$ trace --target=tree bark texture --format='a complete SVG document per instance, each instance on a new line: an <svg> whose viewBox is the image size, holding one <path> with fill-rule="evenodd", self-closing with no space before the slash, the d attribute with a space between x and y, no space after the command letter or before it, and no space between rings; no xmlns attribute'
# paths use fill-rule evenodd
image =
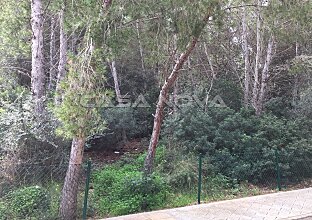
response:
<svg viewBox="0 0 312 220"><path fill-rule="evenodd" d="M174 103L173 110L173 114L177 114L178 108L178 92L179 94L178 80L176 80L173 86L173 105ZM174 34L173 39L173 50L175 51L174 58L175 60L179 60L177 59L179 58L177 53L176 53L178 49L178 39L177 34ZM174 67L173 65L172 69Z"/></svg>
<svg viewBox="0 0 312 220"><path fill-rule="evenodd" d="M66 74L66 70L67 56L67 37L64 28L64 9L62 9L60 13L59 19L60 33L60 46L59 61L57 79L56 89L55 98L55 103L56 105L60 105L62 101L62 96L61 85L60 87L61 82L64 78Z"/></svg>
<svg viewBox="0 0 312 220"><path fill-rule="evenodd" d="M79 182L81 171L81 166L83 159L84 146L86 139L84 131L74 137L72 143L71 149L69 166L67 171L63 188L59 212L59 214L62 220L72 220L77 219L77 201ZM60 39L60 61L59 68L58 85L65 75L65 70L67 50L67 41L66 36L63 25L64 19L64 10L61 11L60 22ZM112 0L103 0L103 6L105 10L112 4Z"/></svg>
<svg viewBox="0 0 312 220"><path fill-rule="evenodd" d="M300 93L299 88L300 76L299 74L295 74L294 78L293 95L292 100L293 106L297 106L297 101L298 103ZM300 43L296 42L295 49L295 53L296 57L299 56L299 44Z"/></svg>
<svg viewBox="0 0 312 220"><path fill-rule="evenodd" d="M261 17L260 12L261 0L258 0L257 3L257 11L256 38L257 43L256 44L256 56L255 61L254 76L253 93L252 101L252 105L256 110L257 108L257 103L259 91L259 70L261 51Z"/></svg>
<svg viewBox="0 0 312 220"><path fill-rule="evenodd" d="M157 144L158 144L161 127L162 122L163 118L165 103L168 98L168 94L169 90L174 84L176 80L179 75L181 69L194 49L197 44L202 31L206 25L210 16L209 12L206 17L203 19L202 24L198 32L194 35L183 53L179 57L176 61L173 69L170 74L165 81L160 91L160 92L156 108L156 112L154 116L154 122L152 134L149 145L147 155L145 160L144 169L145 175L151 174L153 170L153 164L155 156Z"/></svg>
<svg viewBox="0 0 312 220"><path fill-rule="evenodd" d="M118 103L121 103L122 101L122 100L119 84L117 71L116 66L116 62L117 61L113 60L110 65L110 67L112 74L114 82L114 84L115 92Z"/></svg>
<svg viewBox="0 0 312 220"><path fill-rule="evenodd" d="M110 67L112 74L114 82L115 94L116 94L117 102L120 104L122 104L122 99L120 89L119 83L117 70L116 65L116 61L114 60L110 63ZM126 144L127 140L127 133L125 129L123 127L121 131L122 139L123 143Z"/></svg>
<svg viewBox="0 0 312 220"><path fill-rule="evenodd" d="M205 103L204 110L207 111L209 102L209 97L213 87L214 81L216 78L216 73L215 73L211 57L210 56L208 50L208 48L205 42L204 43L204 48L205 54L207 58L209 66L210 66L211 76L210 86L207 92L206 99L205 98ZM207 76L208 77L209 77L208 73Z"/></svg>
<svg viewBox="0 0 312 220"><path fill-rule="evenodd" d="M272 59L274 42L274 38L273 35L272 35L269 40L267 48L267 52L265 61L264 66L262 71L261 82L261 87L260 89L259 98L257 102L256 114L259 115L261 115L263 111L263 109L265 98L269 76L269 69Z"/></svg>
<svg viewBox="0 0 312 220"><path fill-rule="evenodd" d="M57 72L56 69L57 62L56 61L56 23L55 15L53 15L52 14L51 19L50 30L51 28L50 35L50 45L49 64L49 83L48 88L50 91L54 91L55 87L56 77Z"/></svg>
<svg viewBox="0 0 312 220"><path fill-rule="evenodd" d="M139 48L141 60L142 71L145 73L146 72L145 69L144 54L144 52L142 44L140 35L140 31L139 22L136 22L136 26L137 36L138 38Z"/></svg>
<svg viewBox="0 0 312 220"><path fill-rule="evenodd" d="M66 175L64 185L62 190L62 194L60 206L59 215L62 220L74 220L78 218L77 213L77 200L78 190L81 173L81 167L83 158L83 154L85 142L85 137L75 137L72 142L69 166Z"/></svg>
<svg viewBox="0 0 312 220"><path fill-rule="evenodd" d="M249 104L250 86L250 68L249 57L248 38L248 34L246 16L246 10L244 6L243 9L242 30L242 46L244 57L244 105L246 108Z"/></svg>
<svg viewBox="0 0 312 220"><path fill-rule="evenodd" d="M31 82L31 89L35 104L35 108L34 109L36 114L39 115L43 112L44 108L45 81L44 66L44 59L43 36L43 17L42 4L41 0L31 0L31 16L32 38L32 59Z"/></svg>

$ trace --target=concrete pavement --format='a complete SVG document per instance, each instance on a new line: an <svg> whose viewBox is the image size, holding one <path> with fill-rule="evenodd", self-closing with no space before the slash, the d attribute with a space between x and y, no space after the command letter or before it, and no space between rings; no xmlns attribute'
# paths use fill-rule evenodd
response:
<svg viewBox="0 0 312 220"><path fill-rule="evenodd" d="M271 220L275 219L284 220L312 220L312 188L306 188L308 189L297 190L257 196L211 203L205 204L172 209L163 210L143 213L112 218L108 218L107 220Z"/></svg>

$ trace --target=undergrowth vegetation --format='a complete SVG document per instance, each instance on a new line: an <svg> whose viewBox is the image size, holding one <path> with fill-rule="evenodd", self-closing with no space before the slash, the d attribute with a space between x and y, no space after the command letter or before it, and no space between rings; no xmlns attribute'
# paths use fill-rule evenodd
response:
<svg viewBox="0 0 312 220"><path fill-rule="evenodd" d="M0 220L13 219L32 219L36 220L43 219L55 219L58 211L56 207L58 206L60 192L60 188L56 184L44 187L36 185L17 188L11 191L4 197L0 199Z"/></svg>
<svg viewBox="0 0 312 220"><path fill-rule="evenodd" d="M282 187L299 183L312 177L311 167L312 161L311 129L308 118L285 119L271 111L257 118L252 110L246 109L235 111L228 108L210 108L206 111L202 111L193 106L183 106L175 115L167 117L164 124L161 142L157 148L154 172L151 176L144 176L143 170L146 153L134 155L125 155L118 161L92 171L91 184L88 212L89 216L105 217L121 215L145 211L196 204L197 200L198 172L198 164L199 154L202 158L202 188L201 195L202 201L206 202L260 194L275 191L277 174L276 170L277 158L281 173ZM62 183L48 181L44 184L17 186L5 191L5 185L1 185L5 196L0 199L0 220L25 218L34 219L54 219L58 214ZM78 206L82 208L83 189L78 196Z"/></svg>
<svg viewBox="0 0 312 220"><path fill-rule="evenodd" d="M194 106L188 106L180 109L180 113L168 118L164 125L163 138L157 150L155 164L155 170L152 176L146 178L142 172L145 157L145 153L135 157L126 156L114 164L108 165L94 173L92 180L93 187L92 200L98 215L103 216L113 216L163 208L183 206L197 203L198 167L198 157L202 154L203 161L202 172L203 176L202 185L202 200L206 201L212 201L259 194L270 191L274 191L276 187L276 159L279 162L283 183L297 183L306 178L311 178L312 174L309 168L312 164L311 158L312 154L311 138L308 134L311 128L307 126L309 122L303 119L287 120L270 113L257 118L251 110L243 109L237 112L227 108L210 108L207 112L194 110Z"/></svg>
<svg viewBox="0 0 312 220"><path fill-rule="evenodd" d="M168 168L169 155L175 152L162 146L157 151L156 161L158 161L156 171L150 177L145 177L141 171L145 156L145 154L141 154L135 158L126 157L114 164L106 166L94 173L92 179L92 186L93 190L91 195L92 207L97 211L97 215L102 217L122 215L151 210L189 205L196 203L198 177L197 164L197 159L193 153L189 153L189 158L185 157L178 160L170 161L172 167ZM204 175L203 184L204 186L202 191L204 200L209 201L220 200L228 198L234 198L235 196L252 195L259 194L260 190L256 187L250 188L245 184L239 184L228 177L221 175ZM206 174L209 169L209 165L203 167Z"/></svg>

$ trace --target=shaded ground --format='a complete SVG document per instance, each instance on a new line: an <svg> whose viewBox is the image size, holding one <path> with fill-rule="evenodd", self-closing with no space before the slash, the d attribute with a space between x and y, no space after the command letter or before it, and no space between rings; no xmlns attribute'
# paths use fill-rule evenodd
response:
<svg viewBox="0 0 312 220"><path fill-rule="evenodd" d="M215 202L207 204L197 205L180 208L149 212L132 215L116 217L107 219L112 220L261 220L272 220L270 219L291 220L298 219L305 220L312 219L312 188L306 188L308 189L296 190L287 192L283 192L265 195L250 197L219 202Z"/></svg>
<svg viewBox="0 0 312 220"><path fill-rule="evenodd" d="M135 140L131 140L125 144L118 144L121 146L116 146L116 148L106 148L87 151L85 153L85 158L87 159L91 159L94 165L97 166L101 167L104 165L113 163L119 160L123 155L128 154L132 155L137 154L144 152L147 148L145 147L146 143L140 139L133 139Z"/></svg>

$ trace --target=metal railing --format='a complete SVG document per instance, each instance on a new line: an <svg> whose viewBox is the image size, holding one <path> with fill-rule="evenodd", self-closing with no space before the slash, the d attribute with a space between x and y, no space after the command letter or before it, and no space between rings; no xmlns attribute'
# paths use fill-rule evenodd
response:
<svg viewBox="0 0 312 220"><path fill-rule="evenodd" d="M294 188L302 188L307 186L311 186L309 183L305 186L301 183L312 179L312 158L308 155L302 155L302 157L297 157L295 163L293 160L292 155L287 155L280 149L275 149L268 154L258 153L251 154L239 153L240 154L233 153L229 153L228 156L238 163L237 164L233 163L230 170L228 165L226 169L221 168L214 172L214 174L204 172L202 167L204 163L208 163L213 164L218 158L217 153L212 155L207 155L200 153L198 156L198 176L197 199L198 204L202 203L203 191L203 179L207 179L212 178L217 175L222 175L228 177L232 180L235 180L239 185L241 182L252 184L261 188L266 188L275 191L279 191ZM256 166L260 166L259 170Z"/></svg>

